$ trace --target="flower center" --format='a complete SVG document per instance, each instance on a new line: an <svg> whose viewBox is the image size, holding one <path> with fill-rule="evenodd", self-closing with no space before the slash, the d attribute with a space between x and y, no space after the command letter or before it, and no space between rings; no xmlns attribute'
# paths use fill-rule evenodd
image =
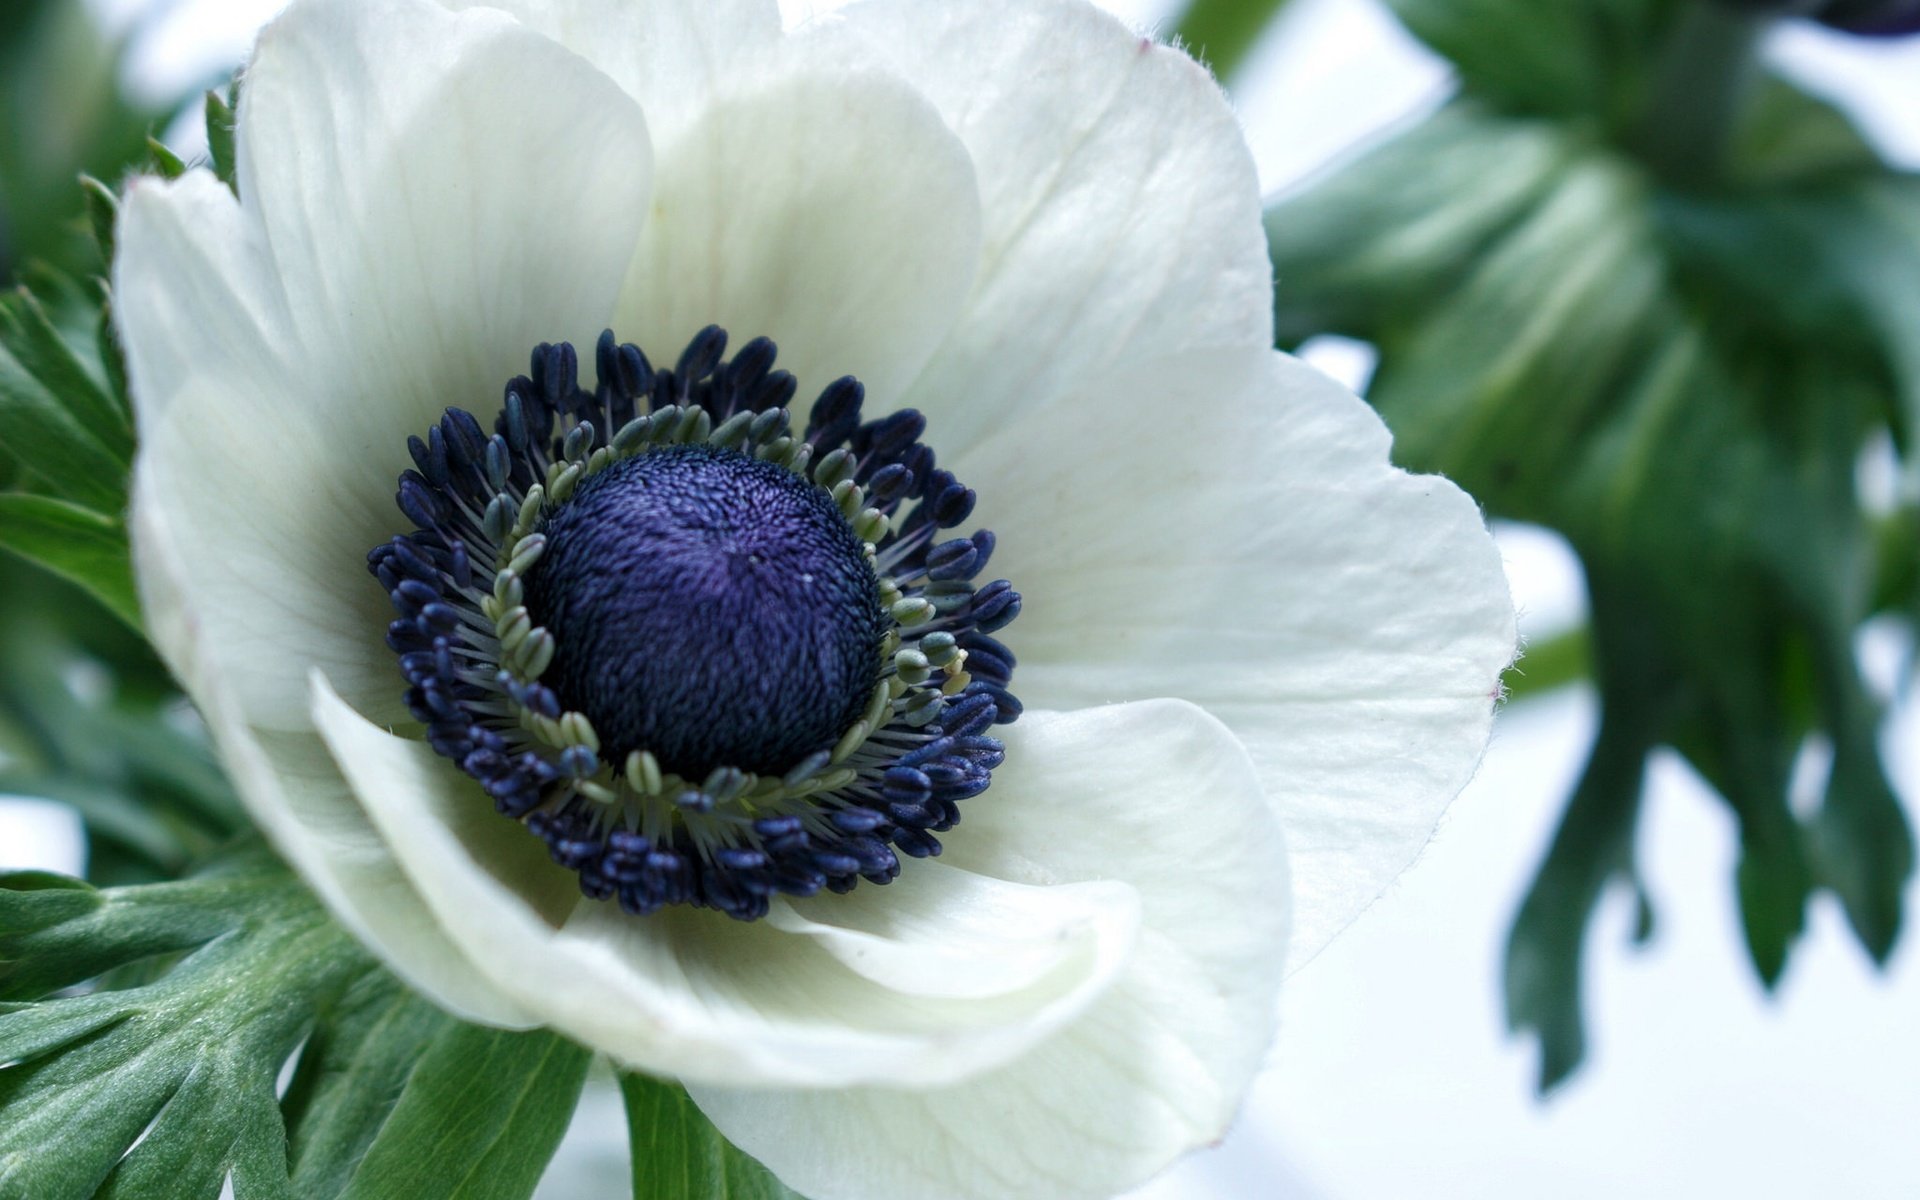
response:
<svg viewBox="0 0 1920 1200"><path fill-rule="evenodd" d="M591 719L608 758L650 749L664 769L694 779L726 765L761 774L782 774L813 752L830 749L864 709L880 675L888 616L878 603L878 580L861 541L826 492L783 468L732 450L705 444L673 446L624 460L588 478L543 524L547 545L540 567L527 577L526 606L532 621L553 630L558 645L548 677L562 705Z"/></svg>
<svg viewBox="0 0 1920 1200"><path fill-rule="evenodd" d="M975 499L920 440L927 422L911 409L863 421L861 385L849 376L827 386L796 433L786 407L798 388L763 337L726 360L727 334L712 327L695 336L671 369L655 369L638 348L601 336L594 390L581 388L571 345L537 346L530 376L510 380L491 436L462 408L408 443L416 467L402 475L396 501L417 528L369 551L368 563L399 613L387 630L427 743L477 781L499 811L545 841L555 862L578 873L582 892L642 915L676 903L715 908L744 920L765 915L774 894L802 896L895 878L899 857L936 855L964 800L986 789L1005 749L987 730L1017 718L1012 653L992 635L1018 615L1021 599L1004 579L975 586L995 547L991 532L941 538L971 515Z"/></svg>

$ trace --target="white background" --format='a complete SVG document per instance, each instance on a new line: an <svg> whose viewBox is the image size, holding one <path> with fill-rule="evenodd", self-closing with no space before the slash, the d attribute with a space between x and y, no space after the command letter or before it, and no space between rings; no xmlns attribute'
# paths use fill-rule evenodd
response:
<svg viewBox="0 0 1920 1200"><path fill-rule="evenodd" d="M1534 1050L1505 1036L1497 980L1505 930L1593 731L1593 700L1582 688L1506 710L1478 780L1461 796L1423 859L1367 916L1287 985L1280 1042L1233 1135L1139 1193L1154 1200L1291 1197L1309 1200L1499 1197L1875 1198L1920 1197L1920 956L1910 935L1884 977L1870 967L1830 899L1822 897L1777 995L1762 994L1744 957L1730 883L1734 852L1731 819L1677 760L1657 764L1640 841L1641 860L1662 920L1650 949L1628 950L1628 898L1614 894L1603 907L1587 952L1590 1062L1575 1080L1544 1104L1533 1097ZM1448 69L1411 42L1373 0L1298 0L1252 56L1236 98L1268 189L1294 185L1364 140L1442 101L1451 85ZM1874 45L1795 28L1771 47L1776 63L1850 107L1896 158L1920 166L1920 43ZM135 82L156 95L236 62L277 0L95 0L111 21L152 16L136 47ZM1499 531L1526 632L1539 638L1580 620L1579 567L1552 535L1518 527ZM617 1096L593 1090L541 1194L544 1200L625 1195L625 1156ZM80 867L80 840L68 817L53 808L0 800L0 866ZM1920 797L1920 709L1899 707L1887 741L1903 796ZM1907 646L1886 630L1862 640L1863 658L1889 694ZM1334 343L1315 349L1315 361L1358 386L1370 365L1365 347ZM1145 28L1165 19L1168 0L1105 0L1106 6ZM787 3L794 16L835 5Z"/></svg>

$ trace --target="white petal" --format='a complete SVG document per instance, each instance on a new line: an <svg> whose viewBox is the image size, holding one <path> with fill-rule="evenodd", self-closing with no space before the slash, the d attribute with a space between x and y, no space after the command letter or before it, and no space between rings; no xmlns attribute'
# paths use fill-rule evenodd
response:
<svg viewBox="0 0 1920 1200"><path fill-rule="evenodd" d="M341 922L404 980L459 1017L498 1026L527 1027L535 1021L479 974L439 928L367 819L322 741L313 732L264 729L249 722L244 695L230 686L218 662L209 662L202 633L178 597L187 570L169 529L151 522L152 510L136 508L135 538L149 629L193 695L215 738L222 759L252 817L279 853L295 867Z"/></svg>
<svg viewBox="0 0 1920 1200"><path fill-rule="evenodd" d="M1266 346L1271 338L1271 285L1254 163L1227 102L1207 72L1178 51L1152 43L1082 0L878 0L852 7L820 36L863 43L871 57L918 87L938 108L971 153L979 180L984 226L982 266L966 314L906 399L927 413L944 454L960 449L990 427L1012 405L1038 402L1118 358L1208 346Z"/></svg>
<svg viewBox="0 0 1920 1200"><path fill-rule="evenodd" d="M640 102L657 137L664 143L675 139L713 94L754 70L753 62L776 47L782 31L777 0L523 0L441 0L450 9L485 7L501 9L592 62Z"/></svg>
<svg viewBox="0 0 1920 1200"><path fill-rule="evenodd" d="M626 258L636 241L649 196L651 145L639 106L591 64L495 10L451 14L427 0L336 0L296 4L263 31L242 91L238 151L242 200L261 220L314 372L311 398L348 442L371 491L384 493L407 462L403 442L454 403L491 417L507 379L526 369L528 352L540 341L592 341L610 321Z"/></svg>
<svg viewBox="0 0 1920 1200"><path fill-rule="evenodd" d="M831 1086L884 1079L931 1084L965 1078L1016 1057L1087 1009L1108 988L1126 961L1138 916L1127 888L1110 882L1022 887L912 863L881 899L844 907L808 905L806 918L742 923L711 911L675 909L641 919L578 895L577 876L550 863L539 840L495 813L478 787L423 745L387 735L363 720L316 679L315 720L374 821L439 920L480 971L543 1022L628 1065L685 1079L742 1085ZM996 971L1003 988L981 986Z"/></svg>
<svg viewBox="0 0 1920 1200"><path fill-rule="evenodd" d="M838 72L792 75L710 103L679 140L661 150L653 207L621 308L621 333L667 361L706 324L722 324L739 340L765 335L779 344L782 366L798 376L807 399L839 375L859 375L881 412L891 407L961 310L979 256L979 203L967 154L931 107L904 83L883 74Z"/></svg>
<svg viewBox="0 0 1920 1200"><path fill-rule="evenodd" d="M1084 395L1023 413L954 468L981 494L976 518L1000 536L994 567L1023 593L1023 614L1004 636L1021 658L1014 689L1027 703L1061 707L1153 696L1186 697L1224 719L1247 746L1285 822L1296 882L1294 965L1303 962L1370 903L1420 853L1443 810L1471 775L1486 744L1500 674L1515 650L1513 612L1498 554L1470 497L1440 477L1407 475L1388 464L1389 434L1366 404L1304 364L1278 353L1223 352L1170 358L1089 383Z"/></svg>
<svg viewBox="0 0 1920 1200"><path fill-rule="evenodd" d="M182 388L211 379L243 398L279 394L300 356L279 283L266 256L262 230L241 209L233 193L206 170L194 170L173 181L139 177L130 186L120 206L113 287L114 308L137 397L136 414L145 432Z"/></svg>
<svg viewBox="0 0 1920 1200"><path fill-rule="evenodd" d="M1285 848L1250 762L1225 727L1189 704L1159 701L1060 714L1032 712L1007 730L1008 757L989 792L966 802L964 822L949 838L948 857L981 874L1030 883L1122 878L1141 896L1144 923L1135 953L1120 983L1078 1021L1013 1064L955 1087L916 1091L871 1087L819 1093L693 1087L694 1098L727 1136L813 1200L914 1196L919 1200L1058 1200L1112 1195L1144 1180L1186 1151L1220 1137L1271 1040L1285 936L1288 887Z"/></svg>
<svg viewBox="0 0 1920 1200"><path fill-rule="evenodd" d="M985 1000L1040 985L1061 963L1061 947L1073 943L1102 911L1128 918L1137 911L1136 897L1124 886L1098 883L1057 888L1012 883L963 870L937 859L910 864L915 875L935 878L906 888L861 887L848 894L777 903L767 919L773 927L810 936L847 968L890 989L909 995Z"/></svg>
<svg viewBox="0 0 1920 1200"><path fill-rule="evenodd" d="M230 691L249 725L295 731L311 728L300 696L308 667L323 667L384 720L408 720L400 698L406 685L383 638L393 607L365 568L366 551L393 534L390 491L371 491L342 476L308 449L331 436L308 406L283 404L270 409L212 373L183 386L143 429L132 499L136 572L152 638L199 702L211 687ZM153 548L162 529L176 561L162 564Z"/></svg>
<svg viewBox="0 0 1920 1200"><path fill-rule="evenodd" d="M594 337L609 320L645 205L650 152L644 122L632 100L582 60L497 13L456 17L420 0L297 4L264 33L244 90L239 130L243 202L236 207L206 175L134 188L122 223L119 314L143 436L137 502L177 529L194 568L180 580L180 599L207 631L206 652L239 693L249 721L272 729L306 727L306 667L317 665L369 713L400 720L398 674L382 644L389 606L365 571L365 552L407 526L392 500L396 477L409 463L405 441L454 403L491 418L500 390L539 340Z"/></svg>

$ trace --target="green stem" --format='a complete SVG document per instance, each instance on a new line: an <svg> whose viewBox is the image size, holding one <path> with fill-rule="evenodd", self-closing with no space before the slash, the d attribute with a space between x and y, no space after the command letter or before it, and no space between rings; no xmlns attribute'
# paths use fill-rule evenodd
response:
<svg viewBox="0 0 1920 1200"><path fill-rule="evenodd" d="M1777 18L1776 14L1745 11L1717 0L1687 0L1657 64L1647 104L1637 127L1629 134L1628 145L1659 177L1678 186L1696 187L1717 181L1724 169L1748 99L1759 77L1758 49L1764 35Z"/></svg>

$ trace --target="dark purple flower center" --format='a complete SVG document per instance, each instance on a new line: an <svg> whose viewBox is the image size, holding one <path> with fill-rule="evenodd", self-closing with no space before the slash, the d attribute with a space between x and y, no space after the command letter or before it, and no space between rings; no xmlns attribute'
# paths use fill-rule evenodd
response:
<svg viewBox="0 0 1920 1200"><path fill-rule="evenodd" d="M558 647L547 678L564 706L590 717L601 738L601 757L617 761L636 748L653 751L663 769L697 779L724 765L762 774L782 774L811 753L831 749L865 707L881 670L881 644L889 619L878 603L878 581L863 544L825 492L790 471L732 450L701 444L668 447L621 461L591 476L545 521L546 553L527 581L526 605L534 621L554 631Z"/></svg>

